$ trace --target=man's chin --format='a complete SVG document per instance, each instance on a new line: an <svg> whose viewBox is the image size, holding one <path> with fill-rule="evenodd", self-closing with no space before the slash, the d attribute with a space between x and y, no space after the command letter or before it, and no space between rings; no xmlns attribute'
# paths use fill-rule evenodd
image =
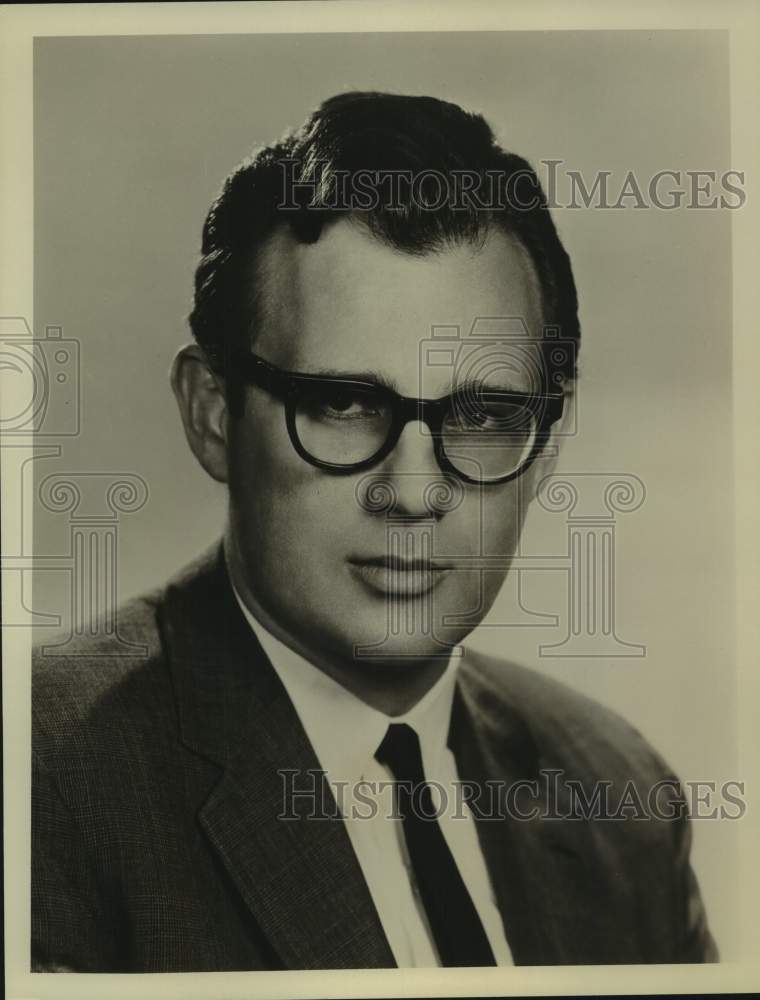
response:
<svg viewBox="0 0 760 1000"><path fill-rule="evenodd" d="M384 623L383 627L368 629L362 635L360 630L355 630L353 634L354 638L351 644L351 657L355 664L366 663L369 668L374 664L380 667L384 665L401 669L413 669L416 664L422 665L437 659L447 660L462 637L461 629L455 630L432 629L428 624L425 630L411 628L407 630L395 628L396 622Z"/></svg>

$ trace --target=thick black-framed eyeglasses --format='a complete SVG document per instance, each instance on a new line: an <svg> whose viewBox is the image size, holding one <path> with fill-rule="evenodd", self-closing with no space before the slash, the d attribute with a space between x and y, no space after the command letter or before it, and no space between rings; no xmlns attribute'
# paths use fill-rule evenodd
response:
<svg viewBox="0 0 760 1000"><path fill-rule="evenodd" d="M235 353L233 362L236 378L263 389L284 403L287 430L294 449L305 461L318 468L335 473L355 473L372 468L393 451L407 423L421 420L431 432L436 459L442 471L474 485L495 485L507 482L523 474L543 449L553 424L561 417L565 398L562 391L531 393L495 389L480 385L464 385L440 399L405 397L387 387L358 378L292 372L281 369L252 353Z"/></svg>

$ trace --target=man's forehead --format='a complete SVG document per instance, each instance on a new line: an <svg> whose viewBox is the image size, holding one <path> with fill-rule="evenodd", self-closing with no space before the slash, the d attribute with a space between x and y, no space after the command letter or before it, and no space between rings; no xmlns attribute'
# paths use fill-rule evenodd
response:
<svg viewBox="0 0 760 1000"><path fill-rule="evenodd" d="M363 225L352 220L342 220L326 229L315 244L300 244L285 227L276 230L260 253L258 265L260 320L255 350L277 365L295 370L350 372L376 371L392 382L402 382L417 370L430 342L460 340L460 351L482 350L484 334L499 358L525 349L524 340L540 337L542 318L540 291L534 267L522 245L494 228L479 245L459 244L419 256L391 248L371 235Z"/></svg>

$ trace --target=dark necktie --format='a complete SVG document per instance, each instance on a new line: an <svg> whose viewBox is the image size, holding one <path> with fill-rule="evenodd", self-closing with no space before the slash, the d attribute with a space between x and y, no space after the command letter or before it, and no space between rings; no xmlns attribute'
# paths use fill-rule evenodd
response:
<svg viewBox="0 0 760 1000"><path fill-rule="evenodd" d="M443 966L494 966L496 962L482 924L439 825L430 788L425 781L418 735L406 724L391 724L375 755L376 759L390 768L396 780L397 809L402 819L407 849L433 937Z"/></svg>

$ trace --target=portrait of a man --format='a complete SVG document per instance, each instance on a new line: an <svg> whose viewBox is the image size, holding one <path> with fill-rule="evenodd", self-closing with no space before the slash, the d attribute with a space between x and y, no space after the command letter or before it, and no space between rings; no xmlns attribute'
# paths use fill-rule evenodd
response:
<svg viewBox="0 0 760 1000"><path fill-rule="evenodd" d="M433 94L348 89L322 98L303 124L257 149L229 175L205 218L189 321L192 341L176 353L170 376L187 442L201 469L226 491L226 516L214 545L166 582L118 608L118 634L84 635L64 650L37 653L33 680L32 967L35 971L136 972L699 963L719 958L690 859L688 808L673 769L632 724L591 698L502 654L489 656L466 645L508 579L527 513L555 465L583 389L579 288L536 169L518 153L503 148L485 117ZM628 794L658 807L645 823L623 811L604 820L588 815L602 788L615 803ZM124 641L145 652L125 657Z"/></svg>

